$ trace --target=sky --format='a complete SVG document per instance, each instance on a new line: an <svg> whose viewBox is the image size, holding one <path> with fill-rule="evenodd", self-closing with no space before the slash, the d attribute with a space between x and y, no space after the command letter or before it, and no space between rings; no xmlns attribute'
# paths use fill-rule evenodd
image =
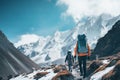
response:
<svg viewBox="0 0 120 80"><path fill-rule="evenodd" d="M0 30L2 30L8 38L9 40L13 42L18 41L19 37L26 34L38 34L36 35L44 36L53 35L57 30L62 31L63 31L74 28L76 23L80 21L81 21L86 17L94 16L98 16L104 13L107 14L114 16L120 15L120 0L0 0Z"/></svg>
<svg viewBox="0 0 120 80"><path fill-rule="evenodd" d="M52 35L58 30L62 31L66 30L71 29L74 25L75 24L72 17L69 17L66 21L63 17L62 19L61 13L65 11L66 7L65 6L61 7L56 4L57 3L56 1L58 0L0 0L0 30L2 30L8 38L10 41L15 42L18 38L20 36L26 34L36 34L41 36L45 36Z"/></svg>

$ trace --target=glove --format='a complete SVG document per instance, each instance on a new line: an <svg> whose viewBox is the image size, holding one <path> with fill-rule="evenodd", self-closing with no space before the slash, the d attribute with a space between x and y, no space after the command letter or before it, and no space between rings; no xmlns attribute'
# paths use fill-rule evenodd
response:
<svg viewBox="0 0 120 80"><path fill-rule="evenodd" d="M86 57L89 59L87 60L90 60L90 56Z"/></svg>
<svg viewBox="0 0 120 80"><path fill-rule="evenodd" d="M76 56L74 56L74 59L76 59Z"/></svg>
<svg viewBox="0 0 120 80"><path fill-rule="evenodd" d="M76 56L74 56L74 63L76 60Z"/></svg>

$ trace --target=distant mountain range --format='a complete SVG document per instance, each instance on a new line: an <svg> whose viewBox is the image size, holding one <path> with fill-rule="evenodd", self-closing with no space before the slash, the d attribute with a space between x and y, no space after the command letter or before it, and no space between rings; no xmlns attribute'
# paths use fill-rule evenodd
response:
<svg viewBox="0 0 120 80"><path fill-rule="evenodd" d="M23 53L27 56L28 56L35 62L39 64L39 63L50 60L55 60L65 55L66 55L67 51L70 50L73 52L74 51L74 47L76 43L77 39L77 35L80 34L85 33L87 36L88 42L92 49L96 46L97 40L105 35L108 31L109 30L111 29L113 24L120 19L120 16L113 17L110 15L106 14L102 14L102 15L94 17L89 17L85 18L85 20L84 21L80 20L73 29L65 31L56 31L56 32L53 36L45 37L38 36L36 35L34 36L37 36L37 39L34 40L36 41L32 41L28 43L21 44L19 43L22 43L23 39L23 38L16 43L14 45ZM29 40L29 39L24 37L24 40ZM32 40L32 35L31 38ZM47 60L46 58L47 56Z"/></svg>
<svg viewBox="0 0 120 80"><path fill-rule="evenodd" d="M33 69L39 69L39 66L32 61L18 50L13 46L13 45L2 32L1 30L0 32L0 77L2 77L5 79L3 80L7 80L7 76L11 75L13 76L18 75L22 73L29 73L33 71Z"/></svg>

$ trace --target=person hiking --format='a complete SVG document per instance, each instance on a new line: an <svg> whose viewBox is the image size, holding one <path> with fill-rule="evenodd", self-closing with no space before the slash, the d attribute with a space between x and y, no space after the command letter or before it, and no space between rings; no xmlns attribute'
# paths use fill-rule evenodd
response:
<svg viewBox="0 0 120 80"><path fill-rule="evenodd" d="M77 54L78 58L78 61L81 75L80 73L80 76L83 76L84 79L86 76L86 61L88 57L89 59L90 55L90 48L88 44L87 43L86 35L84 34L80 35L79 33L78 38L78 40L74 50L74 55L75 59Z"/></svg>
<svg viewBox="0 0 120 80"><path fill-rule="evenodd" d="M71 55L71 51L69 51L68 50L67 55L65 59L65 64L67 61L68 67L70 72L72 72L72 66L74 62L74 58L72 54Z"/></svg>

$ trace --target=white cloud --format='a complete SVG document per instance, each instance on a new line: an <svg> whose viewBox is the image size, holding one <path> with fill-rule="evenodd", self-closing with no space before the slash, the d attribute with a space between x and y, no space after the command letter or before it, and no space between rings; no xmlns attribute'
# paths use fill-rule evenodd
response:
<svg viewBox="0 0 120 80"><path fill-rule="evenodd" d="M35 41L39 40L40 37L34 34L26 34L21 36L20 35L20 40L16 43L15 44L16 48L17 47L21 45L28 44L33 42L37 42Z"/></svg>
<svg viewBox="0 0 120 80"><path fill-rule="evenodd" d="M66 5L67 7L66 11L62 13L63 18L64 17L68 16L72 16L75 21L78 21L76 20L80 19L85 16L97 16L103 13L110 14L113 16L116 16L120 14L120 8L119 10L120 6L120 0L58 0L57 3L57 5L61 6Z"/></svg>

